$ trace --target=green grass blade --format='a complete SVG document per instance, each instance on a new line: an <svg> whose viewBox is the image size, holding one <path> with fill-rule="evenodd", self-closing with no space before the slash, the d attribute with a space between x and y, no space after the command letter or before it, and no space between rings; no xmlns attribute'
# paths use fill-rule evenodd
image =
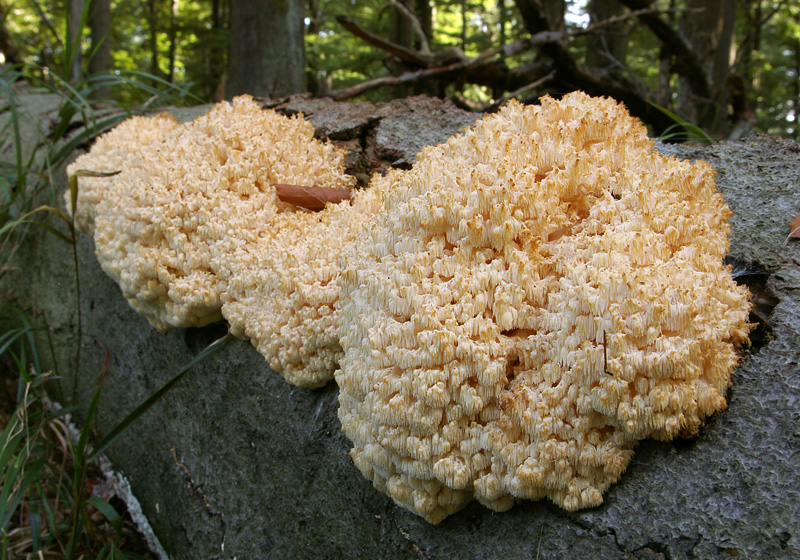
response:
<svg viewBox="0 0 800 560"><path fill-rule="evenodd" d="M116 426L107 435L88 456L89 462L104 452L140 417L155 404L196 365L230 344L231 334L226 334L225 336L212 343L202 351L192 360L181 368L175 375L157 390Z"/></svg>
<svg viewBox="0 0 800 560"><path fill-rule="evenodd" d="M666 108L652 102L647 103L661 112L675 122L679 126L683 128L689 133L691 133L690 139L694 139L701 140L710 144L714 144L714 139L698 126L688 121L682 117L674 113ZM681 137L675 133L670 133L666 139L662 134L661 139L663 140ZM665 132L669 131L672 127L669 127Z"/></svg>
<svg viewBox="0 0 800 560"><path fill-rule="evenodd" d="M42 549L41 536L41 518L39 513L38 502L34 500L29 500L29 519L32 543L32 551L35 553ZM44 495L41 491L41 486L38 482L34 486L39 490L38 495Z"/></svg>
<svg viewBox="0 0 800 560"><path fill-rule="evenodd" d="M77 472L89 461L85 461L86 455L86 447L88 442L88 438L91 432L91 426L94 420L102 388L102 384L98 384L95 390L84 420L78 441L73 448L73 458Z"/></svg>
<svg viewBox="0 0 800 560"><path fill-rule="evenodd" d="M44 463L45 456L39 457L34 463L26 467L23 457L27 458L27 454L21 454L18 460L19 462L12 471L5 473L8 478L10 474L12 480L19 478L19 482L16 486L4 482L3 492L0 495L0 532L3 532L7 526L9 521L27 492L29 487L40 477L40 471Z"/></svg>
<svg viewBox="0 0 800 560"><path fill-rule="evenodd" d="M136 70L120 70L120 74L127 74L139 77L144 79L151 80L164 86L169 90L173 90L179 93L181 98L188 98L200 104L204 103L205 101L191 92L188 86L182 86L172 83L157 76L144 72Z"/></svg>
<svg viewBox="0 0 800 560"><path fill-rule="evenodd" d="M0 437L0 478L4 478L8 469L12 466L12 458L16 456L25 432L21 425L18 416L14 414ZM4 489L11 484L7 478L4 483Z"/></svg>
<svg viewBox="0 0 800 560"><path fill-rule="evenodd" d="M97 496L91 496L85 501L89 504L98 509L111 524L118 536L121 535L123 520L117 511L109 503Z"/></svg>
<svg viewBox="0 0 800 560"><path fill-rule="evenodd" d="M17 108L16 100L16 96L7 80L0 80L0 84L7 99L8 99L12 125L17 169L17 189L21 189L25 187L26 174L26 170L23 165L22 158L22 144L19 123L20 115Z"/></svg>
<svg viewBox="0 0 800 560"><path fill-rule="evenodd" d="M23 328L20 328L9 331L0 335L0 355L4 354L15 341L29 332L36 330L32 327L27 327Z"/></svg>

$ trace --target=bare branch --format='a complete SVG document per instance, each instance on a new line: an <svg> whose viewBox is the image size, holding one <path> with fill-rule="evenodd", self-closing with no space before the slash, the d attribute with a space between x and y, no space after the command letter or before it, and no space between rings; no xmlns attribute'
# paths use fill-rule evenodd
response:
<svg viewBox="0 0 800 560"><path fill-rule="evenodd" d="M631 112L653 125L660 131L673 124L664 114L654 108L652 104L657 98L654 92L647 87L643 82L629 77L614 75L601 70L583 67L569 51L563 41L554 41L541 46L540 51L553 61L557 79L564 89L581 89L592 95L608 95L625 103ZM527 29L532 33L536 34L548 29L549 23L540 0L514 0L517 6ZM637 9L651 10L649 2L646 6L636 6ZM637 17L648 17L648 14L641 14Z"/></svg>
<svg viewBox="0 0 800 560"><path fill-rule="evenodd" d="M551 72L539 79L525 85L489 103L480 103L472 102L462 97L458 97L452 99L457 106L471 111L482 112L493 112L513 98L519 99L526 94L534 91L552 79L555 75L555 70Z"/></svg>
<svg viewBox="0 0 800 560"><path fill-rule="evenodd" d="M42 21L48 29L52 34L56 42L59 46L63 48L63 43L56 30L54 25L46 13L37 0L30 0L31 4L33 5L39 16Z"/></svg>
<svg viewBox="0 0 800 560"><path fill-rule="evenodd" d="M582 67L575 59L563 43L570 38L593 33L606 26L662 12L648 6L570 32L548 29L549 23L539 0L516 0L531 37L484 51L476 57L468 59L460 49L431 54L415 51L382 39L363 29L345 17L336 18L346 29L374 46L390 53L409 66L409 70L399 75L372 79L332 94L336 100L345 100L380 87L403 85L431 78L478 83L506 91L513 82L518 89L483 107L487 109L495 108L515 95L523 95L550 81L558 80L558 86L585 90L596 95L611 95L625 102L632 111L662 129L673 123L663 122L666 117L647 103L657 97L642 82L630 77L610 75L601 71ZM539 69L533 83L520 82L520 77L531 72L516 73L505 65L499 55L513 56L535 48L540 49L553 62L550 71Z"/></svg>
<svg viewBox="0 0 800 560"><path fill-rule="evenodd" d="M691 45L681 33L656 13L647 13L639 16L639 20L659 39L676 58L675 71L686 79L692 92L697 96L704 99L710 99L712 95L712 89L702 64ZM652 0L620 0L620 2L632 10L645 9L650 8L653 4Z"/></svg>
<svg viewBox="0 0 800 560"><path fill-rule="evenodd" d="M423 55L413 50L386 40L365 30L348 18L344 16L337 16L335 20L348 31L357 37L372 45L393 55L410 64L421 67L427 67L430 62L430 56Z"/></svg>
<svg viewBox="0 0 800 560"><path fill-rule="evenodd" d="M360 83L350 88L333 93L333 98L337 101L346 100L371 90L387 86L394 86L413 83L422 79L433 77L456 72L464 68L464 63L460 62L456 62L448 65L410 72L407 72L399 76L389 76L375 79Z"/></svg>
<svg viewBox="0 0 800 560"><path fill-rule="evenodd" d="M408 19L412 26L420 41L420 51L424 54L430 54L431 51L428 39L424 32L421 24L419 20L413 12L408 7L397 0L388 0L392 5Z"/></svg>

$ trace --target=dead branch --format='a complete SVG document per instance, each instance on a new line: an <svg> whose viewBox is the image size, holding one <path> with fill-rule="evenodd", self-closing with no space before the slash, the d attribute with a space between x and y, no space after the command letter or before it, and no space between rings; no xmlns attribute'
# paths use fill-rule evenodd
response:
<svg viewBox="0 0 800 560"><path fill-rule="evenodd" d="M606 26L637 18L656 17L664 11L655 9L647 0L627 0L631 2L641 2L630 13L606 19L583 28L567 31L549 29L549 23L539 0L515 0L527 29L531 33L530 37L487 50L475 57L469 58L459 49L435 53L425 53L404 47L381 38L361 28L346 17L337 17L337 21L349 32L395 57L401 66L406 65L409 69L396 75L369 80L331 94L337 100L345 100L381 87L405 85L432 78L452 82L481 84L502 91L512 91L481 107L490 111L514 96L526 94L547 83L552 83L559 89L582 89L593 95L610 95L626 103L631 112L662 130L674 123L650 104L657 99L655 94L642 82L633 77L596 69L583 67L571 54L564 43L571 38L596 32ZM510 70L499 55L512 56L537 48L552 61L549 69L538 68L534 74ZM531 81L520 82L521 76L529 76Z"/></svg>
<svg viewBox="0 0 800 560"><path fill-rule="evenodd" d="M464 63L457 62L449 65L408 72L397 76L389 76L366 81L346 89L333 93L332 97L337 101L346 100L371 90L388 86L395 86L413 83L426 78L437 77L451 73L455 73L464 69Z"/></svg>
<svg viewBox="0 0 800 560"><path fill-rule="evenodd" d="M564 90L581 89L592 95L607 95L624 102L632 114L653 125L657 131L661 131L674 124L667 116L653 106L657 99L656 94L641 81L631 77L597 69L584 67L573 57L563 41L558 40L542 45L538 50L552 60L556 74L554 79ZM514 0L529 33L535 34L549 29L549 22L539 0ZM638 11L642 9L652 11L649 2L644 2L648 5L636 5L638 18L648 17L648 14Z"/></svg>
<svg viewBox="0 0 800 560"><path fill-rule="evenodd" d="M689 87L696 96L703 99L710 99L712 88L702 64L695 51L683 35L668 22L663 19L660 14L651 12L638 15L639 19L664 45L675 58L674 70L687 80ZM622 4L632 10L646 9L652 6L652 0L620 0Z"/></svg>
<svg viewBox="0 0 800 560"><path fill-rule="evenodd" d="M346 100L376 88L412 84L424 79L450 77L495 88L506 89L511 72L501 60L496 59L499 55L512 56L546 45L582 35L593 33L605 26L631 19L654 10L647 8L590 25L586 28L566 32L562 31L544 30L534 33L530 37L487 50L476 57L468 58L458 47L436 53L413 50L382 38L362 28L345 16L337 16L337 21L348 31L371 45L384 51L412 67L400 74L369 80L332 94L336 100ZM487 106L498 106L514 95L534 89L527 83L511 94L502 97ZM538 87L553 77L549 74L544 79L539 76L533 81Z"/></svg>
<svg viewBox="0 0 800 560"><path fill-rule="evenodd" d="M421 24L419 20L413 12L408 7L397 0L389 0L389 3L393 5L406 19L408 19L415 33L419 38L421 47L420 50L423 54L430 54L431 51L428 39L424 32Z"/></svg>
<svg viewBox="0 0 800 560"><path fill-rule="evenodd" d="M425 68L430 64L432 57L394 43L384 39L365 30L348 18L344 16L337 16L336 21L352 34L362 39L369 44L387 52L409 64Z"/></svg>

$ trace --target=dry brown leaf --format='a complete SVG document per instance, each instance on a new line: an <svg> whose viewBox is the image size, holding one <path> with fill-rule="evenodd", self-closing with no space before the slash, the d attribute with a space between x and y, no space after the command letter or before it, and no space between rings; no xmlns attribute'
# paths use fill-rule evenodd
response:
<svg viewBox="0 0 800 560"><path fill-rule="evenodd" d="M790 232L783 244L782 247L786 247L791 239L800 239L800 214L790 222Z"/></svg>
<svg viewBox="0 0 800 560"><path fill-rule="evenodd" d="M320 211L324 209L326 204L330 202L335 204L344 200L349 200L351 196L351 190L344 188L327 188L314 186L310 187L287 184L276 184L275 186L278 199L283 202L288 203L313 211Z"/></svg>
<svg viewBox="0 0 800 560"><path fill-rule="evenodd" d="M800 215L796 216L790 223L790 231L789 238L800 238Z"/></svg>

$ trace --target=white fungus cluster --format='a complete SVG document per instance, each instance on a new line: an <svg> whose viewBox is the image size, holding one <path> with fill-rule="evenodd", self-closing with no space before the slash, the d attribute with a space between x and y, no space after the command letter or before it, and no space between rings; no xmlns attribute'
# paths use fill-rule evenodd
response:
<svg viewBox="0 0 800 560"><path fill-rule="evenodd" d="M358 232L382 204L380 189L354 191L352 206L348 201L329 205L319 213L281 214L273 222L269 233L254 244L237 248L231 260L234 265L223 299L222 312L234 335L249 338L258 351L267 358L271 367L293 384L306 387L319 387L331 380L342 353L338 335L338 257L342 248L352 242Z"/></svg>
<svg viewBox="0 0 800 560"><path fill-rule="evenodd" d="M548 498L569 510L601 504L603 492L623 473L637 440L650 436L665 438L696 431L703 418L725 406L724 394L736 361L734 346L747 340L748 294L735 284L721 260L728 249L728 209L715 188L712 168L704 163L690 164L656 154L643 126L614 101L573 93L558 101L545 97L540 107L512 103L440 146L424 149L413 168L393 183L384 207L341 258L340 341L345 353L335 377L340 389L340 417L344 431L353 442L352 458L364 475L396 501L435 524L474 498L499 511L512 506L514 498Z"/></svg>
<svg viewBox="0 0 800 560"><path fill-rule="evenodd" d="M692 164L656 154L643 126L616 102L575 92L558 101L545 97L539 107L511 103L442 145L423 149L412 169L374 178L370 187L318 213L303 212L276 200L274 183L350 187L353 181L343 173L342 153L314 139L311 124L262 110L248 96L218 105L205 116L181 126L165 118L155 133L131 134L131 146L113 147L116 130L100 140L81 167L115 157L107 167L124 166L122 173L79 197L79 213L91 195L94 213L78 220L94 224L98 258L130 302L157 327L200 326L225 316L234 334L249 338L274 369L298 386L319 387L336 374L343 431L353 441L352 458L363 474L398 503L436 524L474 498L496 510L511 508L516 498L547 498L569 510L601 504L603 492L623 474L638 439L694 433L707 416L723 408L738 345L747 341L749 303L746 289L736 286L722 260L728 249L728 209L715 188L712 168L703 162Z"/></svg>
<svg viewBox="0 0 800 560"><path fill-rule="evenodd" d="M124 169L128 161L139 149L152 143L162 141L166 135L179 126L178 122L170 113L162 113L151 117L135 116L125 120L113 129L97 138L90 152L80 156L67 167L67 173L70 177L80 170L88 170L99 173L116 173ZM110 177L78 177L78 196L76 204L75 225L78 230L90 235L94 234L94 223L100 201L104 199L112 181ZM72 212L69 188L64 195L67 211Z"/></svg>
<svg viewBox="0 0 800 560"><path fill-rule="evenodd" d="M273 188L276 183L310 184L317 183L333 187L350 187L354 181L343 172L343 153L313 138L313 127L300 116L291 119L263 109L250 97L242 96L230 103L220 103L204 116L175 128L160 141L141 146L128 160L121 174L110 179L109 188L97 205L95 235L97 257L106 273L116 280L132 307L146 316L156 328L201 326L221 319L221 298L236 249L255 243L270 231L270 224L281 210Z"/></svg>

